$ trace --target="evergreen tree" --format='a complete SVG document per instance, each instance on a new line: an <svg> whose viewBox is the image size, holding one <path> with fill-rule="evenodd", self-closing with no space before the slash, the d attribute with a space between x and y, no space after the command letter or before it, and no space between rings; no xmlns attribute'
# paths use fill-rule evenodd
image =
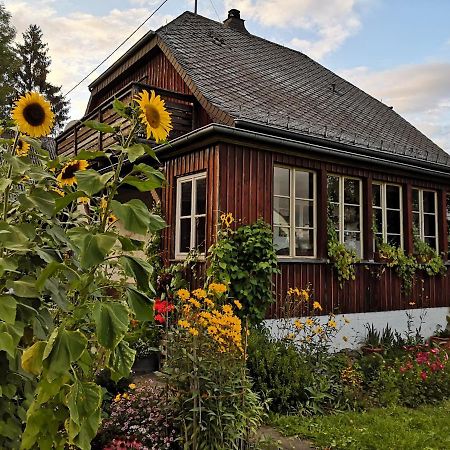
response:
<svg viewBox="0 0 450 450"><path fill-rule="evenodd" d="M55 114L55 124L54 133L60 131L68 117L69 109L69 102L65 100L61 92L61 87L52 85L47 79L51 62L48 52L48 45L43 42L43 36L41 28L36 25L30 25L28 29L23 33L23 44L17 44L17 50L20 61L20 67L17 72L15 84L16 92L18 96L30 91L37 91L45 95L50 103Z"/></svg>
<svg viewBox="0 0 450 450"><path fill-rule="evenodd" d="M14 90L13 89L13 79L19 63L14 50L13 43L16 33L15 29L10 23L11 15L8 13L3 4L0 3L0 119L7 117L11 106L11 102Z"/></svg>

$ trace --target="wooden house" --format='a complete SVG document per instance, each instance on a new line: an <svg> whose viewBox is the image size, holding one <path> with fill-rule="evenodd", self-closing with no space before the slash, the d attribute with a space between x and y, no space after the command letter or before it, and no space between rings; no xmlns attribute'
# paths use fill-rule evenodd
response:
<svg viewBox="0 0 450 450"><path fill-rule="evenodd" d="M163 233L163 247L168 261L183 259L193 246L204 252L213 242L220 212L231 212L241 223L251 223L260 217L272 224L281 273L275 279L276 301L269 315L275 319L289 287L311 285L324 310L352 314L426 308L440 314L450 305L450 276L423 277L415 285L411 295L405 296L395 270L374 261L374 237L396 244L410 254L413 250L413 229L448 261L450 204L450 158L443 150L388 106L375 99L302 53L265 40L248 32L238 10L231 10L223 24L187 11L155 32L149 32L89 86L91 94L83 121L91 118L113 124L120 120L113 112L111 104L113 97L126 100L142 89L155 90L165 101L175 123L169 145L158 151L169 184L162 194L163 213L169 226ZM327 210L329 203L335 215L339 240L356 251L361 261L356 266L356 278L340 288L334 269L327 256ZM101 134L75 123L57 138L57 153L67 156L82 149L106 147L108 140Z"/></svg>

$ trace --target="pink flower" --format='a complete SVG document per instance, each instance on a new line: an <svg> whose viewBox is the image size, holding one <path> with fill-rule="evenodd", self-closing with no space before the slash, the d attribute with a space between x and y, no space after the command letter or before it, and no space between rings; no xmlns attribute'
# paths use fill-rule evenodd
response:
<svg viewBox="0 0 450 450"><path fill-rule="evenodd" d="M418 364L422 364L427 362L429 357L429 353L427 352L421 352L416 355L416 361Z"/></svg>
<svg viewBox="0 0 450 450"><path fill-rule="evenodd" d="M427 375L426 371L422 371L420 375L422 380L425 381L427 379Z"/></svg>

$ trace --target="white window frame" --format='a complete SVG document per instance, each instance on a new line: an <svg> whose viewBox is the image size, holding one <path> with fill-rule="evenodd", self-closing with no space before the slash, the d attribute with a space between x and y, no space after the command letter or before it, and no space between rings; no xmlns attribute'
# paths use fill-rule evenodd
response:
<svg viewBox="0 0 450 450"><path fill-rule="evenodd" d="M403 194L402 187L400 184L385 182L375 181L371 184L380 186L380 195L381 205L380 207L374 206L372 200L372 210L381 209L382 213L382 231L381 229L382 239L383 243L387 243L387 210L398 211L400 212L400 248L403 249L404 247L404 241L403 218ZM399 210L391 208L387 208L387 200L386 202L387 194L386 186L395 186L399 188L399 193L400 199L399 206ZM375 245L376 235L374 231L374 248L375 250Z"/></svg>
<svg viewBox="0 0 450 450"><path fill-rule="evenodd" d="M446 218L445 218L447 225L447 235L448 249L447 247L448 258L450 258L450 191L446 193Z"/></svg>
<svg viewBox="0 0 450 450"><path fill-rule="evenodd" d="M336 230L339 237L339 241L345 245L345 232L355 233L355 231L349 230L344 230L344 214L345 206L359 206L360 226L359 235L360 233L360 259L363 259L364 256L363 251L363 235L364 231L363 212L363 192L362 179L355 177L341 175L332 173L328 173L326 177L334 177L339 179L339 202L331 202L328 198L328 202L332 205L337 203L339 207L339 228L340 229ZM359 182L359 205L347 203L344 202L344 194L345 180L355 180ZM328 182L327 184L327 196L328 194Z"/></svg>
<svg viewBox="0 0 450 450"><path fill-rule="evenodd" d="M272 200L276 197L281 198L289 198L290 218L289 231L289 255L277 255L278 258L283 259L317 259L317 178L316 171L278 164L274 165L274 173L276 168L289 169L289 196L279 195L273 193ZM313 205L313 217L314 227L296 227L295 222L295 204L296 200L312 201ZM309 173L313 175L313 198L311 199L296 197L295 192L295 173L296 171ZM313 230L313 255L306 256L296 255L295 234L296 229ZM274 224L274 227L279 226ZM273 214L273 207L272 209L272 216Z"/></svg>
<svg viewBox="0 0 450 450"><path fill-rule="evenodd" d="M438 216L438 198L437 191L429 189L418 188L413 186L412 189L412 196L414 190L417 190L419 194L419 211L412 209L413 222L414 224L414 214L417 213L419 214L419 239L423 241L427 238L435 238L436 242L435 250L439 253L439 239ZM434 214L430 213L424 212L423 203L423 192L430 192L434 194L434 198L435 208ZM435 215L435 229L436 233L435 236L425 236L424 215ZM413 230L410 231L413 232Z"/></svg>
<svg viewBox="0 0 450 450"><path fill-rule="evenodd" d="M184 259L188 254L188 252L181 252L180 247L181 241L180 237L181 223L181 219L187 218L191 218L190 249L194 248L199 244L194 241L196 241L196 219L198 218L205 217L205 225L206 223L207 201L207 191L205 197L205 214L196 214L195 207L196 209L197 191L197 180L202 179L206 180L207 176L206 171L177 178L176 195L176 214L175 237L175 259ZM192 183L191 202L191 208L190 215L181 216L181 185L188 181ZM201 255L205 255L206 249L206 242L205 245L205 252L201 253ZM205 240L206 238L206 232L205 234Z"/></svg>

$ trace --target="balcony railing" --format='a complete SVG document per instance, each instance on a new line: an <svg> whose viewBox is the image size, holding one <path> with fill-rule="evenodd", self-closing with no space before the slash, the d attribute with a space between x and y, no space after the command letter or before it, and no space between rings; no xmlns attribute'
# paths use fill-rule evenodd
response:
<svg viewBox="0 0 450 450"><path fill-rule="evenodd" d="M144 89L149 91L154 90L165 102L166 107L171 114L173 129L170 134L170 139L178 137L194 129L194 96L175 92L162 89L141 83L132 82L123 88L114 95L101 104L75 124L71 126L58 136L56 140L57 144L57 154L60 156L69 156L76 155L81 150L102 150L114 143L111 136L91 129L84 126L82 122L89 120L96 120L112 126L121 126L125 133L129 125L125 119L114 112L112 105L113 99L117 98L126 104L137 94ZM141 137L145 137L143 133Z"/></svg>

